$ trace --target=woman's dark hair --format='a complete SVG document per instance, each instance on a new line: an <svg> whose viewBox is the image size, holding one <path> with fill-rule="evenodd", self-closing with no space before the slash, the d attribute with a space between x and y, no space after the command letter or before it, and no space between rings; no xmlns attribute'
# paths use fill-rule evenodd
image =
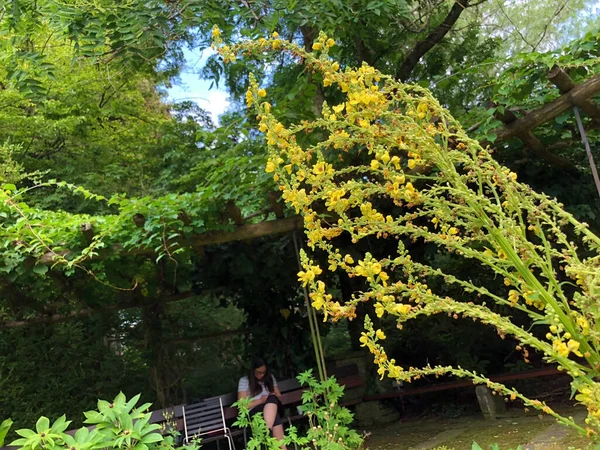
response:
<svg viewBox="0 0 600 450"><path fill-rule="evenodd" d="M266 373L261 381L269 392L274 392L273 379L269 368L263 359L258 357L253 359L248 377L249 385L250 397L253 397L261 392L262 390L261 382L256 378L255 374L255 370L261 367L266 366Z"/></svg>

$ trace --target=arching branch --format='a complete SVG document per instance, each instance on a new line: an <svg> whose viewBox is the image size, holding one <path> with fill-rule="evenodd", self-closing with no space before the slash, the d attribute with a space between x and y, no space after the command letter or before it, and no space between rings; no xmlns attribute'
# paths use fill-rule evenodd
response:
<svg viewBox="0 0 600 450"><path fill-rule="evenodd" d="M422 40L418 42L406 57L396 72L396 78L402 81L406 81L409 77L421 58L444 38L458 20L460 16L465 9L475 5L470 3L469 0L460 1L456 0L445 19Z"/></svg>

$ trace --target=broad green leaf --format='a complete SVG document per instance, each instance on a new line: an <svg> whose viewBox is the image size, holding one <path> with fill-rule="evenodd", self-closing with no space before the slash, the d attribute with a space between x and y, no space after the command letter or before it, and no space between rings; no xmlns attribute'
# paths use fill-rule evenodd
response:
<svg viewBox="0 0 600 450"><path fill-rule="evenodd" d="M38 420L36 424L36 429L37 433L39 433L46 432L50 427L49 419L47 417L43 416L38 419Z"/></svg>
<svg viewBox="0 0 600 450"><path fill-rule="evenodd" d="M12 419L7 419L0 423L0 447L4 447L4 441L7 434L13 423Z"/></svg>

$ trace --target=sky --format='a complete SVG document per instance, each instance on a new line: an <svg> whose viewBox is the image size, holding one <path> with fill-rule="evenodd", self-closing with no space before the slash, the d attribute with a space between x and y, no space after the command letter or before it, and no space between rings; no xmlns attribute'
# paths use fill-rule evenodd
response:
<svg viewBox="0 0 600 450"><path fill-rule="evenodd" d="M204 65L206 60L213 52L210 48L201 52L187 49L185 49L186 66L179 77L180 81L167 90L170 101L177 101L188 100L196 102L200 107L210 113L214 123L218 125L218 116L224 112L230 103L228 100L229 95L225 90L214 88L210 89L211 80L204 80L197 74Z"/></svg>

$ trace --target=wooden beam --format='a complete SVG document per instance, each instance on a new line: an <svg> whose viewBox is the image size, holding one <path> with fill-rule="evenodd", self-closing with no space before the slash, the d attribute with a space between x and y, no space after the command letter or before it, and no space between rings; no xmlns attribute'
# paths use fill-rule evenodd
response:
<svg viewBox="0 0 600 450"><path fill-rule="evenodd" d="M100 308L85 308L67 313L59 314L45 315L23 320L12 320L0 322L0 329L27 327L31 325L46 324L62 322L74 319L82 318L101 313L136 308L142 308L147 305L138 303L126 302L111 305L107 305ZM191 292L172 297L166 299L164 303L170 303L184 300L198 296L216 292L222 292L223 288L216 288L197 293Z"/></svg>
<svg viewBox="0 0 600 450"><path fill-rule="evenodd" d="M170 339L165 341L166 344L173 345L192 343L203 340L208 340L213 339L218 337L221 338L240 335L247 334L251 334L251 329L247 328L242 329L230 330L221 331L210 334L192 337Z"/></svg>
<svg viewBox="0 0 600 450"><path fill-rule="evenodd" d="M505 141L522 133L531 130L540 125L556 117L565 112L578 102L587 99L600 91L600 75L596 75L582 84L576 86L568 92L551 102L538 109L531 112L502 128L492 131L497 135L496 142L500 142Z"/></svg>
<svg viewBox="0 0 600 450"><path fill-rule="evenodd" d="M303 220L301 216L294 216L288 218L269 221L253 224L247 224L239 226L233 231L219 231L202 233L192 236L190 240L182 240L178 242L180 247L189 247L198 248L206 246L217 245L234 241L238 241L257 238L276 234L280 234L303 228ZM124 251L122 245L116 243L108 252L104 251L99 253L94 259L98 260L114 254L129 255L129 256L142 255L152 255L156 253L153 248L142 248ZM70 250L62 250L55 252L47 252L40 257L36 264L51 265L55 263L55 256L58 254L67 258L75 253Z"/></svg>
<svg viewBox="0 0 600 450"><path fill-rule="evenodd" d="M577 86L575 84L568 74L557 65L554 65L550 72L548 73L547 78L564 94L569 92ZM576 99L573 106L577 106L582 110L598 124L600 124L600 107L589 99Z"/></svg>
<svg viewBox="0 0 600 450"><path fill-rule="evenodd" d="M276 234L280 234L303 228L303 220L301 216L296 216L288 218L263 222L256 224L250 224L237 227L236 231L226 232L209 232L196 235L191 240L191 245L195 247L202 246L216 245L234 241L238 241L256 238Z"/></svg>
<svg viewBox="0 0 600 450"><path fill-rule="evenodd" d="M517 134L517 137L522 140L525 145L536 155L542 159L553 165L561 168L574 175L578 175L579 173L578 169L568 159L550 152L531 131L525 131ZM507 125L511 124L518 120L514 113L507 109L505 109L503 114L496 113L496 117Z"/></svg>

